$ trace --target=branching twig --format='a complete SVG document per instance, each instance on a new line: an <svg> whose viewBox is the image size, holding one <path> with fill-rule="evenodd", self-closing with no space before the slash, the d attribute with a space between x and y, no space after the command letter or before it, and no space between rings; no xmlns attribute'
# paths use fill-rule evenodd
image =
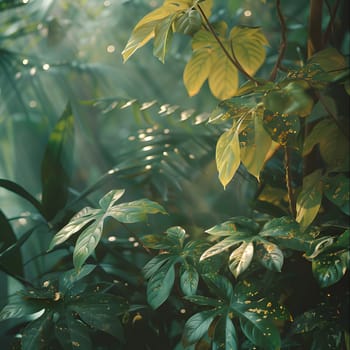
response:
<svg viewBox="0 0 350 350"><path fill-rule="evenodd" d="M270 78L271 81L274 81L276 77L278 69L279 69L286 50L287 44L287 39L286 35L287 29L285 20L280 7L280 0L276 0L276 4L277 12L281 27L281 40L279 50L279 54L276 62L271 73Z"/></svg>
<svg viewBox="0 0 350 350"><path fill-rule="evenodd" d="M212 26L208 19L203 10L199 4L195 5L197 6L200 12L204 19L209 30L212 34L222 49L224 53L231 63L243 74L250 80L259 85L259 82L255 79L247 72L244 69L240 64L236 58L232 50L233 57L232 57L223 44Z"/></svg>
<svg viewBox="0 0 350 350"><path fill-rule="evenodd" d="M285 168L286 184L288 195L289 209L291 214L295 219L296 215L296 204L294 196L294 193L292 185L292 176L290 166L291 162L290 157L290 150L289 148L286 144L284 147L284 156Z"/></svg>

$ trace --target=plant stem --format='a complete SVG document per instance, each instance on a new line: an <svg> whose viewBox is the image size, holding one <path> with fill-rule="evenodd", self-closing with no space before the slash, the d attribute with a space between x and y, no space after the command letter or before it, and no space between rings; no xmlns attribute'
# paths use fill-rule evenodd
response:
<svg viewBox="0 0 350 350"><path fill-rule="evenodd" d="M235 55L234 54L233 49L231 46L232 56L230 54L225 47L215 31L213 27L209 21L203 10L199 4L198 4L196 5L204 19L209 30L212 34L216 40L226 56L233 65L243 74L250 80L254 82L255 84L259 85L259 82L255 79L247 72L244 69L240 64Z"/></svg>
<svg viewBox="0 0 350 350"><path fill-rule="evenodd" d="M281 40L279 50L279 54L270 76L270 80L273 81L276 79L277 72L280 67L283 58L286 50L287 44L287 39L286 35L287 29L285 20L280 7L280 0L276 0L276 4L277 12L281 27Z"/></svg>
<svg viewBox="0 0 350 350"><path fill-rule="evenodd" d="M286 144L284 147L284 153L285 173L286 184L288 196L289 208L291 214L295 219L296 215L296 205L293 191L292 182L292 176L290 167L291 161L290 149Z"/></svg>
<svg viewBox="0 0 350 350"><path fill-rule="evenodd" d="M322 10L323 0L310 0L310 6L309 25L308 40L307 44L308 54L308 59L315 53L319 51L323 48L322 27Z"/></svg>
<svg viewBox="0 0 350 350"><path fill-rule="evenodd" d="M325 45L327 44L331 33L333 29L337 11L339 7L341 1L337 0L333 8L330 12L330 19L327 27L323 36L323 45ZM326 2L327 4L329 3L327 2Z"/></svg>

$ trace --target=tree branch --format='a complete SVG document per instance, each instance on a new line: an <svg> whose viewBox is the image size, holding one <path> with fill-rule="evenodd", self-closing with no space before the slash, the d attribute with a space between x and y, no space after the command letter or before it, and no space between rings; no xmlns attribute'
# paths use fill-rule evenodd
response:
<svg viewBox="0 0 350 350"><path fill-rule="evenodd" d="M200 12L204 19L209 30L212 34L222 49L224 53L231 63L243 74L250 80L254 82L255 84L259 85L259 82L255 79L248 73L247 73L237 60L231 46L232 56L230 54L225 47L215 31L213 27L209 21L203 10L199 4L195 5L197 6Z"/></svg>
<svg viewBox="0 0 350 350"><path fill-rule="evenodd" d="M281 27L281 40L279 50L279 54L270 76L270 80L273 81L276 79L277 72L280 67L283 58L286 50L287 44L287 39L286 35L287 29L285 20L281 10L280 4L280 0L276 0L276 4L277 12Z"/></svg>

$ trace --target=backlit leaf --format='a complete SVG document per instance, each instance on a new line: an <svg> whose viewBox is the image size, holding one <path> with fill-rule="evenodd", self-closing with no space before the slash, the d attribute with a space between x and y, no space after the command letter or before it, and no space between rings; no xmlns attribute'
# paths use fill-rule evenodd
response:
<svg viewBox="0 0 350 350"><path fill-rule="evenodd" d="M264 46L268 46L269 44L264 34L262 33L260 28L256 28L237 26L231 30L230 35L231 49L239 63L249 75L254 75L255 73L265 61L266 53Z"/></svg>
<svg viewBox="0 0 350 350"><path fill-rule="evenodd" d="M231 253L229 260L229 266L230 270L235 277L236 278L243 272L247 269L251 262L253 257L254 251L254 246L252 242L243 242L240 246Z"/></svg>
<svg viewBox="0 0 350 350"><path fill-rule="evenodd" d="M254 117L254 121L252 129L245 131L247 134L242 141L242 133L240 138L241 142L241 150L240 148L242 162L248 172L254 176L259 180L260 171L262 170L267 155L271 147L272 139L264 128L261 116L257 112Z"/></svg>
<svg viewBox="0 0 350 350"><path fill-rule="evenodd" d="M164 62L166 53L171 43L172 35L172 24L174 20L174 15L166 18L156 25L155 30L155 34L153 48L153 55L159 59L163 64Z"/></svg>
<svg viewBox="0 0 350 350"><path fill-rule="evenodd" d="M237 127L235 131L232 127L230 130L224 132L220 137L217 143L216 148L216 163L219 174L219 179L222 184L225 188L232 179L236 172L240 164L240 149L238 133L240 132Z"/></svg>
<svg viewBox="0 0 350 350"><path fill-rule="evenodd" d="M297 198L296 206L297 212L296 221L299 222L301 228L304 229L308 227L313 221L317 215L319 211L321 205L323 189L323 184L321 181L322 172L319 169L304 177L303 185L302 189Z"/></svg>

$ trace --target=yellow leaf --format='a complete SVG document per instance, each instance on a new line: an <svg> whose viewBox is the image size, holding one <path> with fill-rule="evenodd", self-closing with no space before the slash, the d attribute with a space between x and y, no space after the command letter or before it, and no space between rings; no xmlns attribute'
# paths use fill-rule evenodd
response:
<svg viewBox="0 0 350 350"><path fill-rule="evenodd" d="M211 71L210 72L208 80L210 89L214 96L220 100L224 100L234 96L238 88L239 82L238 70L232 63L225 55L219 47L211 54L215 57L212 58L213 62Z"/></svg>
<svg viewBox="0 0 350 350"><path fill-rule="evenodd" d="M255 28L236 26L231 30L230 35L231 47L229 51L234 53L234 55L240 64L249 75L254 75L264 62L265 61L266 53L264 46L268 46L269 44L266 38L259 28Z"/></svg>
<svg viewBox="0 0 350 350"><path fill-rule="evenodd" d="M209 54L207 50L199 50L195 51L193 55L185 67L183 77L184 83L189 95L193 96L197 94L205 81L208 78L212 64L211 56Z"/></svg>
<svg viewBox="0 0 350 350"><path fill-rule="evenodd" d="M233 128L223 133L218 140L216 148L216 161L217 167L219 174L219 179L225 189L227 185L231 180L235 174L240 164L240 150L238 134L239 132L239 127L237 127L235 131Z"/></svg>

